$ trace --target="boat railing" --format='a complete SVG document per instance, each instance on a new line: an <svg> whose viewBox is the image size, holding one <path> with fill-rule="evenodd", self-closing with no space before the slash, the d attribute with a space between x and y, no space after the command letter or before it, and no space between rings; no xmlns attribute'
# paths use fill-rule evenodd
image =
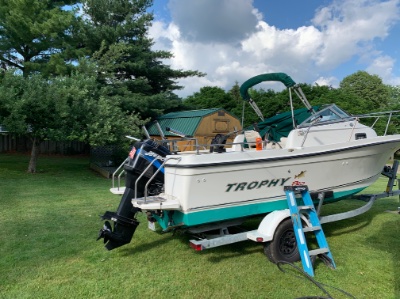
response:
<svg viewBox="0 0 400 299"><path fill-rule="evenodd" d="M354 115L354 118L355 117L362 120L363 119L372 119L373 121L370 127L373 128L377 125L378 121L386 119L385 124L383 135L383 137L387 135L390 129L390 125L396 120L394 119L400 119L400 110L395 110L391 111L377 112L373 112L366 114ZM398 131L397 127L395 131Z"/></svg>
<svg viewBox="0 0 400 299"><path fill-rule="evenodd" d="M118 192L119 191L121 184L121 178L123 174L124 176L125 170L123 168L124 164L126 163L129 158L126 158L114 172L113 171L112 178L112 188L115 188L115 179L117 178L118 183L117 188Z"/></svg>
<svg viewBox="0 0 400 299"><path fill-rule="evenodd" d="M167 161L172 160L180 160L181 158L182 157L174 156L169 156L165 158L162 164L157 169L149 179L146 184L144 190L144 200L145 204L147 202L148 192L148 188L149 184L153 181L156 176L161 170L163 168ZM137 199L137 184L154 163L158 160L155 159L154 160L150 162L147 166L138 177L135 182L135 188L134 199Z"/></svg>
<svg viewBox="0 0 400 299"><path fill-rule="evenodd" d="M235 152L242 152L246 150L256 150L256 142L252 141L244 140L244 134L238 134L243 136L241 140L236 141L236 137L233 142L216 143L212 143L202 144L198 142L197 138L193 137L189 138L186 137L181 139L159 140L152 140L158 144L166 146L171 152L173 154L183 155L188 154L197 154L197 155L210 153ZM286 141L282 141L266 140L264 139L261 141L262 145L262 150L281 149L285 148ZM195 143L191 144L187 144L183 147L182 145L175 145L179 142L186 141L187 140ZM216 150L219 147L226 149L222 151Z"/></svg>
<svg viewBox="0 0 400 299"><path fill-rule="evenodd" d="M121 187L121 177L125 174L125 170L123 168L126 163L129 162L129 157L127 157L112 174L112 189L115 189L115 181L116 177L117 179L118 184L116 188L116 192L120 191ZM142 151L145 144L142 144L139 151L140 153L138 156L137 154L131 166L133 168L134 168L139 158L139 157L143 151Z"/></svg>
<svg viewBox="0 0 400 299"><path fill-rule="evenodd" d="M198 139L195 137L182 137L178 139L173 139L153 140L156 142L160 145L162 145L168 148L172 153L181 152L187 151L188 148L193 148L198 152L202 149L206 149L206 146L198 143ZM180 145L177 144L182 142L186 142L186 144Z"/></svg>
<svg viewBox="0 0 400 299"><path fill-rule="evenodd" d="M317 117L319 118L314 119L310 124L307 129L305 133L300 147L303 147L306 140L308 136L309 132L311 128L312 127L316 125L320 122L321 118Z"/></svg>
<svg viewBox="0 0 400 299"><path fill-rule="evenodd" d="M181 158L182 157L174 156L169 156L167 157L166 157L161 165L154 173L147 182L144 189L144 203L148 202L147 201L148 193L148 187L149 185L153 180L156 176L161 170L167 162L167 161L172 160L178 160L178 162ZM136 180L135 185L135 198L137 198L137 194L136 192L137 188L136 187L136 183L139 179L140 177ZM144 174L147 171L143 171ZM151 165L153 164L152 162Z"/></svg>

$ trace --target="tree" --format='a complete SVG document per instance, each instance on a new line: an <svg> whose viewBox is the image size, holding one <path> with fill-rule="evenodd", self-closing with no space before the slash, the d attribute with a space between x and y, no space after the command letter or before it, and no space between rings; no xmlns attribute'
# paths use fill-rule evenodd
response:
<svg viewBox="0 0 400 299"><path fill-rule="evenodd" d="M218 87L205 86L205 87L200 88L199 92L195 92L193 95L189 96L184 100L184 104L187 109L200 109L217 108L221 108L227 109L227 105L229 106L232 99L229 94L226 93L222 88Z"/></svg>
<svg viewBox="0 0 400 299"><path fill-rule="evenodd" d="M112 98L104 94L104 90L98 87L95 76L90 76L83 73L74 73L70 76L59 76L51 80L46 79L39 75L24 77L16 74L11 70L3 74L0 83L0 122L7 127L11 133L28 136L32 139L32 148L28 171L32 173L36 172L37 159L39 154L38 148L42 140L79 140L94 145L114 143L127 134L132 134L133 131L139 132L139 126L143 124L136 115L127 115L119 109L118 98Z"/></svg>
<svg viewBox="0 0 400 299"><path fill-rule="evenodd" d="M344 78L340 83L340 88L345 94L350 96L354 96L362 102L363 102L366 109L364 112L377 111L381 110L387 107L389 101L390 95L387 86L383 84L381 78L376 75L371 75L364 71L359 71L355 73ZM359 103L353 103L354 107Z"/></svg>
<svg viewBox="0 0 400 299"><path fill-rule="evenodd" d="M77 1L23 0L0 0L0 56L1 68L6 69L11 67L19 69L25 77L34 72L40 72L43 74L67 74L73 67L69 62L71 55L76 57L75 48L71 34L75 18L74 11L62 10L65 5L74 3Z"/></svg>
<svg viewBox="0 0 400 299"><path fill-rule="evenodd" d="M115 143L121 137L135 130L149 117L153 117L181 106L181 101L173 92L181 87L175 84L176 79L202 74L196 71L173 70L162 61L172 57L171 53L164 51L152 51L153 41L147 37L147 32L152 20L152 14L147 12L152 0L91 0L83 1L84 15L78 14L73 10L69 10L64 6L75 4L79 1L21 0L0 0L0 60L2 68L11 70L1 74L0 87L0 123L6 126L11 132L30 136L33 143L29 172L36 172L37 148L41 141L46 139L59 140L78 140L85 141L93 145L104 143Z"/></svg>
<svg viewBox="0 0 400 299"><path fill-rule="evenodd" d="M236 81L232 88L228 91L228 93L232 99L232 103L235 106L230 109L232 110L226 109L238 117L240 117L242 128L244 125L244 115L246 104L243 100L240 93L240 87L237 81Z"/></svg>
<svg viewBox="0 0 400 299"><path fill-rule="evenodd" d="M236 83L227 93L221 87L209 87L211 86L202 87L199 92L196 92L192 95L187 97L183 102L184 106L188 109L223 108L238 117L243 118L243 122L244 128L261 121L251 106L240 97L240 86ZM252 99L256 102L258 106L263 113L265 118L270 117L279 112L290 110L288 99L288 92L277 93L273 90L251 89L250 91Z"/></svg>
<svg viewBox="0 0 400 299"><path fill-rule="evenodd" d="M361 114L366 112L365 108L366 102L362 100L362 99L351 93L347 93L343 90L339 88L337 89L330 88L326 88L324 93L314 99L311 104L316 106L320 106L328 104L335 104L345 111L351 114ZM324 88L324 86L321 86L317 88Z"/></svg>
<svg viewBox="0 0 400 299"><path fill-rule="evenodd" d="M388 106L388 110L392 110L399 111L400 109L400 85L396 85L398 86L388 86L390 96ZM388 130L388 134L392 134L394 133L399 134L400 132L400 117L399 117L397 113L393 114L392 123Z"/></svg>
<svg viewBox="0 0 400 299"><path fill-rule="evenodd" d="M389 99L388 106L390 110L400 110L400 85L396 86L387 86L387 87L389 91Z"/></svg>
<svg viewBox="0 0 400 299"><path fill-rule="evenodd" d="M84 15L81 19L84 23L81 32L82 43L88 53L93 56L99 67L99 81L104 85L109 87L110 95L120 94L124 96L124 101L120 103L123 110L138 111L143 118L154 117L165 111L179 107L182 103L173 92L183 87L176 85L176 80L190 76L202 76L202 73L195 71L174 70L162 62L172 57L171 53L167 51L155 51L151 49L153 42L147 35L153 16L147 9L152 5L152 0L85 0L83 7Z"/></svg>

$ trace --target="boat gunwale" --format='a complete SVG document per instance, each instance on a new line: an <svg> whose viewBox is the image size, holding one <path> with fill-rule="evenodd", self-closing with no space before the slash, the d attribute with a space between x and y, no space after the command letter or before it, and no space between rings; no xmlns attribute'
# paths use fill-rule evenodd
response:
<svg viewBox="0 0 400 299"><path fill-rule="evenodd" d="M248 164L288 160L309 157L325 155L363 148L367 147L378 146L384 144L396 143L400 143L400 135L379 136L375 138L383 138L388 139L388 137L398 136L397 139L390 140L378 141L371 143L371 139L362 139L364 140L368 140L368 143L359 145L355 145L322 151L320 151L320 146L318 151L307 153L296 153L295 155L276 157L255 158L251 157L251 159L243 160L226 161L222 162L214 162L195 164L179 164L179 162L176 164L165 164L165 168L201 168L213 166L223 166ZM288 150L286 151L296 150L296 148L286 148L277 150L279 151ZM311 148L302 148L297 150L312 149ZM224 156L224 153L220 154Z"/></svg>

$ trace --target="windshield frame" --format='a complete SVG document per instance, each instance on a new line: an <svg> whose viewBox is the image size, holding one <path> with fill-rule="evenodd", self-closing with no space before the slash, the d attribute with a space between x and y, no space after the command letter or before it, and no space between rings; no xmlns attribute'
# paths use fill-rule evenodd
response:
<svg viewBox="0 0 400 299"><path fill-rule="evenodd" d="M331 105L324 106L319 110L311 116L302 122L297 128L302 128L307 127L318 124L318 125L322 125L342 122L349 121L353 121L355 118L334 104L329 104Z"/></svg>

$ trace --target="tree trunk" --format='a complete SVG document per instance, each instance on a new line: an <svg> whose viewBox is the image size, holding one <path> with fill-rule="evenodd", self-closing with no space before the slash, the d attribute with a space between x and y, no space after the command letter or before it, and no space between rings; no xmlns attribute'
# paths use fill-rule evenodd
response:
<svg viewBox="0 0 400 299"><path fill-rule="evenodd" d="M37 160L39 153L39 139L38 141L37 137L33 137L32 140L32 146L31 155L28 168L28 172L31 173L36 173L36 168Z"/></svg>

